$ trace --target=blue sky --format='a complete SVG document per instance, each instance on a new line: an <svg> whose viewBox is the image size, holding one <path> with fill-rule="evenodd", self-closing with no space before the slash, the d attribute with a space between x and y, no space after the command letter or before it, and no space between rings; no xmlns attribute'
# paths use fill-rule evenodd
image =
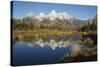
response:
<svg viewBox="0 0 100 67"><path fill-rule="evenodd" d="M32 12L33 14L37 14L36 15L41 13L42 12L46 14L47 14L53 10L55 10L57 12L64 12L68 13L68 14L73 16L77 18L77 19L81 19L84 20L92 17L96 15L97 13L97 7L95 6L79 5L75 5L67 4L56 4L46 3L30 2L18 1L14 1L13 4L13 16L17 18L21 18L25 16L29 13Z"/></svg>

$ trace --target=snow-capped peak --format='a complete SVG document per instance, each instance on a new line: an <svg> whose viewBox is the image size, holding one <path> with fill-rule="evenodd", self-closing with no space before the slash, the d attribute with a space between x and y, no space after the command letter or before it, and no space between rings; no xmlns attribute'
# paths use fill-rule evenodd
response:
<svg viewBox="0 0 100 67"><path fill-rule="evenodd" d="M42 11L39 15L41 17L45 17L45 15Z"/></svg>
<svg viewBox="0 0 100 67"><path fill-rule="evenodd" d="M33 13L31 12L27 14L28 17L32 17L33 15Z"/></svg>
<svg viewBox="0 0 100 67"><path fill-rule="evenodd" d="M49 20L55 20L56 17L57 19L57 15L58 15L55 10L53 10L49 13L48 13L47 17L51 19Z"/></svg>
<svg viewBox="0 0 100 67"><path fill-rule="evenodd" d="M57 18L63 20L61 19L65 19L69 20L74 18L67 13L65 12L60 12L58 13L54 10L53 9L50 13L49 12L47 16L51 19L49 20L55 20Z"/></svg>
<svg viewBox="0 0 100 67"><path fill-rule="evenodd" d="M46 16L42 11L40 14L35 17L38 19L40 20L38 21L42 21Z"/></svg>
<svg viewBox="0 0 100 67"><path fill-rule="evenodd" d="M55 15L57 14L55 10L53 10L49 13Z"/></svg>

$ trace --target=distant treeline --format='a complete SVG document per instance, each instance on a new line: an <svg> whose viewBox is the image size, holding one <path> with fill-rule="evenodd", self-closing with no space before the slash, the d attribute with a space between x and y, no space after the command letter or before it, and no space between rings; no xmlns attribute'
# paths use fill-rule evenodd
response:
<svg viewBox="0 0 100 67"><path fill-rule="evenodd" d="M85 26L81 28L81 31L88 31L86 32L91 31L92 31L96 32L97 30L97 15L95 18L90 21L88 21L88 25Z"/></svg>
<svg viewBox="0 0 100 67"><path fill-rule="evenodd" d="M41 22L34 20L35 21L31 20L33 21L21 19L14 19L13 17L12 22L14 31L15 30L32 30L36 29L34 30L39 29L52 29L65 30L65 29L70 30L74 30L76 28L69 25L70 26L61 26L60 24L56 24L55 22L55 24L52 22L48 20L46 20L46 19L41 21Z"/></svg>

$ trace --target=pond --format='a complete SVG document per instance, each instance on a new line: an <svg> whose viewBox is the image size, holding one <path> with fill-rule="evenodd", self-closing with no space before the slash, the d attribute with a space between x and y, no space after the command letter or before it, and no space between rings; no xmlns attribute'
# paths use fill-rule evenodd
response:
<svg viewBox="0 0 100 67"><path fill-rule="evenodd" d="M35 42L36 43L32 43L21 41L17 41L19 42L14 43L13 48L13 65L30 65L45 64L50 64L59 63L60 58L62 58L66 53L70 56L72 52L72 50L78 48L76 49L80 48L78 49L88 48L87 46L83 45L81 45L77 44L77 41L82 37L79 35L75 34L73 35L68 38L67 39L65 35L62 39L61 37L60 40L54 39L50 39L44 40L46 39L40 39Z"/></svg>

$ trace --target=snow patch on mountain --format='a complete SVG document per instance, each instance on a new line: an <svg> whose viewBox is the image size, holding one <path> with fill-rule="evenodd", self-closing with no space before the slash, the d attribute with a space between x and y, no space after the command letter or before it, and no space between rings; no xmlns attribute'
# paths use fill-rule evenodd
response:
<svg viewBox="0 0 100 67"><path fill-rule="evenodd" d="M52 21L58 19L63 20L63 19L67 20L71 20L75 18L74 17L69 15L68 13L64 12L60 12L58 13L54 10L53 10L47 14L45 14L42 12L38 15L35 16L35 18L36 18L40 21L42 21L44 19L50 19ZM26 15L29 16L27 17L31 17L34 16L32 12Z"/></svg>

